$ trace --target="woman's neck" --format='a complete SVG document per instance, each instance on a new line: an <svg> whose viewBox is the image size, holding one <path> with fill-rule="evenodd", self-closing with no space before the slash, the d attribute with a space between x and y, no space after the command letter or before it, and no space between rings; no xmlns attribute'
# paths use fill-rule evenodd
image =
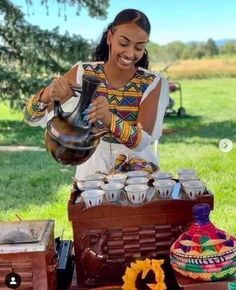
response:
<svg viewBox="0 0 236 290"><path fill-rule="evenodd" d="M121 70L114 64L113 64L111 60L108 60L108 61L104 63L104 68L106 77L108 81L114 88L119 87L124 85L133 77L135 73L137 68L135 67L129 70Z"/></svg>

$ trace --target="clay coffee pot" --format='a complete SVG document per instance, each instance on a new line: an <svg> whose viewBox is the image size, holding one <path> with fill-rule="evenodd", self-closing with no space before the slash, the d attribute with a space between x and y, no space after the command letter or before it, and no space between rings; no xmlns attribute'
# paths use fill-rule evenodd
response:
<svg viewBox="0 0 236 290"><path fill-rule="evenodd" d="M82 80L82 86L70 86L76 97L76 93L80 93L80 100L72 113L64 112L59 101L54 101L54 117L47 123L45 139L47 149L56 161L65 165L79 165L83 163L91 157L100 141L100 137L101 137L109 132L105 129L97 129L94 125L83 119L82 112L85 110L95 97L97 87L100 83L100 80L94 76L83 75Z"/></svg>
<svg viewBox="0 0 236 290"><path fill-rule="evenodd" d="M103 247L106 242L108 237L105 233L101 234L102 235L95 233L86 233L81 237L80 241L81 253L80 260L80 264L83 269L85 275L87 279L86 278L85 284L87 285L94 286L99 284L100 277L100 273L101 269L104 265L106 263L107 259L106 255L103 254ZM98 240L92 246L89 242L89 245L86 240L90 240L91 238L95 238Z"/></svg>

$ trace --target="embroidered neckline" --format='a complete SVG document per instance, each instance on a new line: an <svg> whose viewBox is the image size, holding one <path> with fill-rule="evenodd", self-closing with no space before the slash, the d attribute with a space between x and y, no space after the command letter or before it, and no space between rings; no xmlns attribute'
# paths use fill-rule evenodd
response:
<svg viewBox="0 0 236 290"><path fill-rule="evenodd" d="M139 75L141 75L137 72L139 72L139 67L137 67L135 73L133 75L124 85L117 87L112 86L108 81L105 71L104 63L100 64L99 64L102 68L103 74L104 72L104 77L107 88L113 90L117 90L122 91L120 90L125 90L126 87L130 85L130 83L132 83L134 79L135 78Z"/></svg>

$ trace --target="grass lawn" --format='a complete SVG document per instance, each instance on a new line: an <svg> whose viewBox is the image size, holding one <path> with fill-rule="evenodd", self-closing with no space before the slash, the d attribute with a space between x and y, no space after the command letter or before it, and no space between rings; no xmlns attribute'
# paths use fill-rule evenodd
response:
<svg viewBox="0 0 236 290"><path fill-rule="evenodd" d="M215 195L215 208L211 215L212 219L218 227L236 235L236 185L235 181L236 171L236 112L236 80L232 78L222 79L187 80L181 81L183 93L183 104L187 111L187 116L183 118L169 117L165 119L165 127L174 129L174 133L164 135L160 141L161 168L165 171L169 171L176 175L177 169L188 167L195 168L202 180L206 182L208 187ZM23 219L42 219L51 218L56 220L56 235L60 234L65 226L64 238L71 238L71 229L67 216L67 205L74 172L74 167L58 165L46 152L28 152L14 153L0 152L1 173L0 178L0 220L16 220L16 213ZM44 146L44 131L40 128L32 128L22 122L22 113L10 112L6 105L0 105L0 145L36 145ZM232 151L228 153L221 152L218 147L218 143L223 138L229 138L235 143ZM178 92L173 95L176 100L176 108L178 108Z"/></svg>

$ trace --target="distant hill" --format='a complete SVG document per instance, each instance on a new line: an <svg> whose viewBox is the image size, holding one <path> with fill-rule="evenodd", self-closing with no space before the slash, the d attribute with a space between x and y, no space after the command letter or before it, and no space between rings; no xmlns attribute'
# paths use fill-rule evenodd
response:
<svg viewBox="0 0 236 290"><path fill-rule="evenodd" d="M216 45L220 47L225 45L226 43L230 41L231 43L231 41L235 43L236 45L236 39L221 39L219 40L214 40L216 44Z"/></svg>
<svg viewBox="0 0 236 290"><path fill-rule="evenodd" d="M217 40L213 39L217 46L220 47L224 46L227 42L229 42L234 41L232 42L236 43L236 39L221 39ZM187 42L185 43L188 44L195 44L193 43L198 44L202 44L206 42L204 41L193 41L195 40Z"/></svg>

